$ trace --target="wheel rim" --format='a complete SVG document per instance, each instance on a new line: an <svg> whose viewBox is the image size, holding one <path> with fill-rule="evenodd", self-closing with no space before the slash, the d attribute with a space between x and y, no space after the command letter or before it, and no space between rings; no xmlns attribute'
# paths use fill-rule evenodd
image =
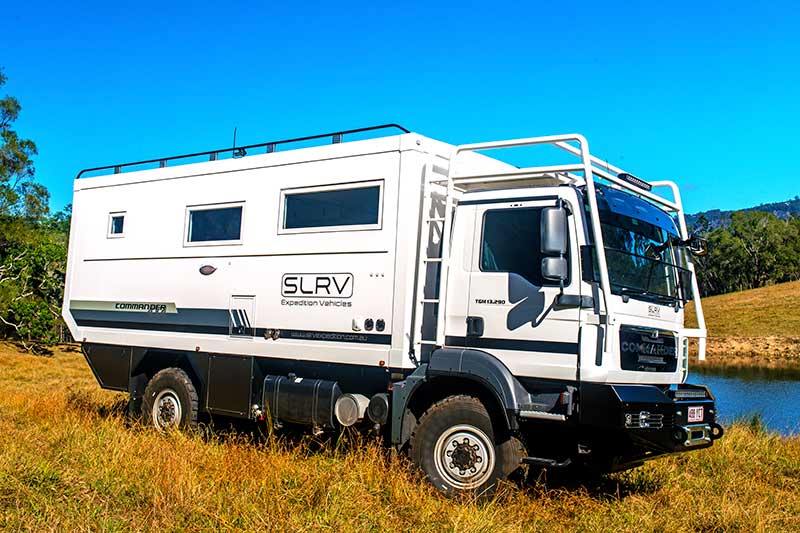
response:
<svg viewBox="0 0 800 533"><path fill-rule="evenodd" d="M475 489L487 481L493 472L495 463L495 450L491 440L482 430L470 425L458 425L447 429L437 440L434 450L434 460L437 473L453 486L461 490Z"/></svg>
<svg viewBox="0 0 800 533"><path fill-rule="evenodd" d="M171 389L164 389L155 397L153 412L153 422L156 428L162 429L179 425L182 417L182 411L181 404L176 392Z"/></svg>

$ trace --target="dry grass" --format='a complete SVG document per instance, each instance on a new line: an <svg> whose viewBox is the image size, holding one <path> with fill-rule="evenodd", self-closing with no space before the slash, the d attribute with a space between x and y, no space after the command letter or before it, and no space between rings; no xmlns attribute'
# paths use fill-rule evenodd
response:
<svg viewBox="0 0 800 533"><path fill-rule="evenodd" d="M57 350L51 359L19 354L9 346L0 347L0 530L203 530L207 529L365 531L392 530L412 531L718 531L729 530L768 531L800 529L800 438L783 438L746 425L734 426L713 449L658 460L636 470L578 487L535 482L524 489L509 487L489 502L444 500L400 459L373 443L293 441L247 432L164 436L128 423L123 416L125 396L99 390L79 353Z"/></svg>
<svg viewBox="0 0 800 533"><path fill-rule="evenodd" d="M707 360L696 364L709 367L750 367L800 369L800 281L751 290L716 296L703 299L703 308L709 333ZM687 307L687 324L697 323L692 304Z"/></svg>

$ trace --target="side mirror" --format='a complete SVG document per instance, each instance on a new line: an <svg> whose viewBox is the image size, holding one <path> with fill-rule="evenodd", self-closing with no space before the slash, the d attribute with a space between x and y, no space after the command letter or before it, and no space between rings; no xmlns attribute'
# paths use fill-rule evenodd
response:
<svg viewBox="0 0 800 533"><path fill-rule="evenodd" d="M568 276L568 266L566 258L562 256L557 257L543 257L541 265L542 277L549 281L554 281L563 282L567 280Z"/></svg>
<svg viewBox="0 0 800 533"><path fill-rule="evenodd" d="M707 255L708 251L708 244L707 240L696 235L692 234L688 240L688 248L692 255L699 257Z"/></svg>
<svg viewBox="0 0 800 533"><path fill-rule="evenodd" d="M549 207L542 210L541 225L541 252L546 255L555 255L562 256L566 254L567 250L567 219L566 210L562 207Z"/></svg>
<svg viewBox="0 0 800 533"><path fill-rule="evenodd" d="M692 275L690 271L686 269L681 269L679 272L679 281L682 289L684 301L690 301L693 297Z"/></svg>

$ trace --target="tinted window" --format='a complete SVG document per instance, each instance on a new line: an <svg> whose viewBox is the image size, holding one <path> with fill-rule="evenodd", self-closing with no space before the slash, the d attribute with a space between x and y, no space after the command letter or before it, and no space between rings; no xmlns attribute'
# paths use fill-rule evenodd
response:
<svg viewBox="0 0 800 533"><path fill-rule="evenodd" d="M241 233L242 206L213 209L200 209L190 211L188 238L188 242L226 241L231 240L240 240Z"/></svg>
<svg viewBox="0 0 800 533"><path fill-rule="evenodd" d="M124 216L120 215L112 216L111 220L111 224L110 233L113 235L122 234L124 227Z"/></svg>
<svg viewBox="0 0 800 533"><path fill-rule="evenodd" d="M485 272L510 272L518 274L534 285L541 286L545 283L541 275L540 228L541 208L509 209L487 211L484 217L484 221L480 269Z"/></svg>
<svg viewBox="0 0 800 533"><path fill-rule="evenodd" d="M284 229L292 229L322 227L364 225L375 225L379 223L380 186L374 186L351 189L345 189L315 192L286 194L284 210Z"/></svg>

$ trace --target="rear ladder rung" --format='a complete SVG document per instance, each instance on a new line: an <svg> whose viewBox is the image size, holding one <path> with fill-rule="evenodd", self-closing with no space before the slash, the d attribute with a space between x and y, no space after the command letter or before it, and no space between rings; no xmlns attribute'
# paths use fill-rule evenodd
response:
<svg viewBox="0 0 800 533"><path fill-rule="evenodd" d="M423 262L430 263L440 263L442 262L442 258L425 258L424 257Z"/></svg>
<svg viewBox="0 0 800 533"><path fill-rule="evenodd" d="M429 304L438 303L441 301L438 299L420 299L419 302L423 304Z"/></svg>

